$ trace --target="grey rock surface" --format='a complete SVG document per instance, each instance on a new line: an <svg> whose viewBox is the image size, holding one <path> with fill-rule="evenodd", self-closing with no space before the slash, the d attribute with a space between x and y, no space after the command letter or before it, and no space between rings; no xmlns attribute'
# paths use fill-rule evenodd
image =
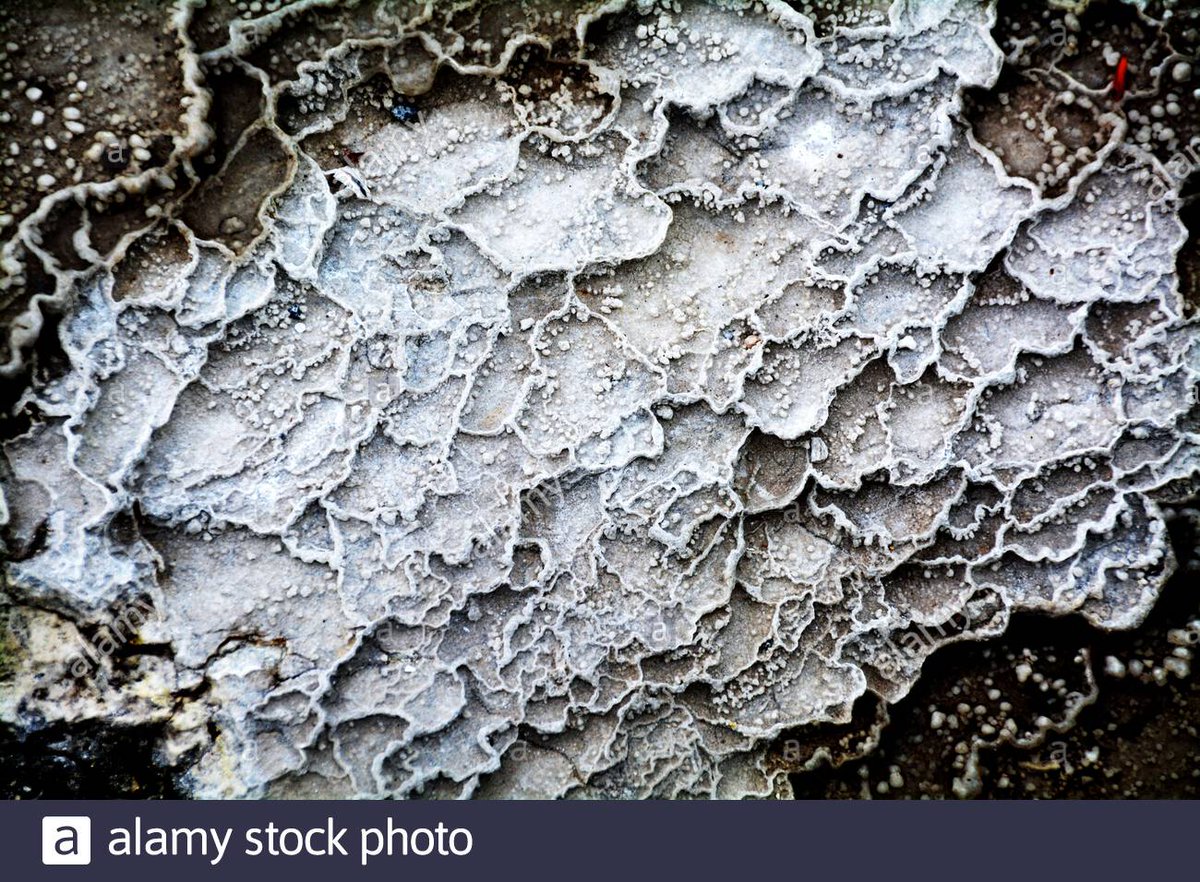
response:
<svg viewBox="0 0 1200 882"><path fill-rule="evenodd" d="M1079 159L1057 195L1010 171L964 121L964 94L994 86L1003 65L987 3L902 1L832 29L783 3L535 5L510 22L503 6L294 3L228 27L227 39L194 55L193 68L238 70L261 86L266 111L242 132L214 177L90 266L56 269L53 291L31 299L7 331L7 372L23 370L49 304L60 310L61 371L36 373L16 408L29 426L3 443L0 467L9 556L4 566L23 661L0 693L0 719L164 721L166 756L199 755L188 780L196 796L724 797L788 795L790 784L766 753L783 732L847 719L863 694L903 697L937 646L1001 634L1014 610L1079 615L1101 629L1131 628L1146 615L1173 566L1159 505L1197 474L1195 387L1200 341L1181 301L1175 259L1186 238L1175 179L1096 95L1086 105L1108 140ZM126 642L167 648L126 658L99 650L79 677L79 636L134 606L142 611ZM176 146L181 163L214 143L203 82L196 74L193 129ZM50 195L7 247L35 252L54 204L82 197L82 184ZM323 41L288 41L318 19ZM546 48L576 38L570 60Z"/></svg>

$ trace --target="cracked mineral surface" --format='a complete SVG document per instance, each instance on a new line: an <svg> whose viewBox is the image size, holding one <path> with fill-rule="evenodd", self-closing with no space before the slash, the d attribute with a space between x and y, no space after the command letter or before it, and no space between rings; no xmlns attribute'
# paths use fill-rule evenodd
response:
<svg viewBox="0 0 1200 882"><path fill-rule="evenodd" d="M1128 86L1111 72L1134 49L1089 37L1084 10L1055 14L1063 30L997 43L995 5L977 1L448 3L183 0L172 8L134 2L110 24L124 54L107 58L79 3L24 7L2 27L7 156L0 206L0 369L10 389L0 433L5 628L0 633L0 722L22 732L124 726L198 797L766 797L792 794L779 739L851 723L863 697L901 701L939 646L1000 636L1015 613L1073 614L1105 632L1138 626L1175 567L1163 510L1195 493L1200 340L1182 276L1184 182L1200 161L1185 124L1200 99L1188 60L1166 43L1133 58ZM1095 699L1091 667L1078 676L1080 707ZM977 774L969 763L953 787L970 795ZM1128 9L1147 34L1155 21Z"/></svg>

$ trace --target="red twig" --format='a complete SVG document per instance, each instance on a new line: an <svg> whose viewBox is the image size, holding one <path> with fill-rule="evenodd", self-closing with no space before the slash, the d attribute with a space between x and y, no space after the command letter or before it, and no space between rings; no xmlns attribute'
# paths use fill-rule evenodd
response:
<svg viewBox="0 0 1200 882"><path fill-rule="evenodd" d="M1112 82L1112 94L1115 101L1121 101L1125 95L1126 87L1126 80L1128 64L1126 57L1122 55L1118 63Z"/></svg>

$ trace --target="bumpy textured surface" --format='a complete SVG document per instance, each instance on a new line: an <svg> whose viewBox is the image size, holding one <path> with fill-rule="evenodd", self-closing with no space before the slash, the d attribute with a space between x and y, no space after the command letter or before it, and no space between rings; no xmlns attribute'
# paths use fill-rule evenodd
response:
<svg viewBox="0 0 1200 882"><path fill-rule="evenodd" d="M1130 628L1146 614L1173 565L1158 503L1197 470L1194 392L1200 341L1181 301L1174 260L1185 240L1175 180L1095 93L1070 96L1096 137L1042 176L1023 176L964 122L964 94L994 85L1003 66L985 3L843 3L836 21L817 3L526 5L287 4L275 12L213 24L185 5L175 14L187 102L165 170L149 167L51 195L10 240L6 371L24 371L39 335L56 334L63 353L54 368L34 371L0 464L21 661L0 702L3 718L168 723L167 756L197 755L189 780L197 796L784 796L790 785L767 751L783 732L848 719L859 696L903 697L939 644L1000 634L1013 610L1077 613L1101 628ZM76 232L79 267L54 260L38 229L66 205L158 188L170 198L106 251ZM76 636L135 603L145 609L133 650L104 654L85 678L71 675ZM35 293L29 263L48 269Z"/></svg>

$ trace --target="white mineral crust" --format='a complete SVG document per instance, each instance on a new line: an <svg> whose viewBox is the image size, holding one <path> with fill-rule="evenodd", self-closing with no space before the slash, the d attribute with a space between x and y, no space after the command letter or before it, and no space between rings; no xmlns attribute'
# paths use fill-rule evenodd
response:
<svg viewBox="0 0 1200 882"><path fill-rule="evenodd" d="M994 85L1002 65L985 3L898 1L880 22L819 37L809 19L781 3L611 4L574 22L589 41L570 70L505 68L529 34L514 34L494 66L473 60L435 13L373 22L372 40L347 39L268 90L273 110L258 124L290 157L287 184L262 207L262 233L238 253L167 218L138 253L59 278L65 370L34 381L21 403L29 428L2 446L0 512L14 538L5 576L32 623L25 648L39 667L2 693L2 718L168 722L170 751L200 750L189 779L197 796L779 796L790 787L766 751L781 733L848 717L861 695L902 698L937 645L1001 634L1012 612L1078 613L1102 629L1137 625L1173 566L1159 506L1168 487L1197 472L1195 386L1200 340L1184 316L1174 258L1185 240L1175 180L1111 118L1112 139L1054 200L1005 170L962 121L964 90ZM74 631L141 597L154 609L138 639L167 649L81 685L68 672ZM367 85L382 71L420 112L417 121L394 120ZM317 143L361 151L361 162L329 162ZM264 15L264 33L313 3ZM34 323L13 330L12 372ZM220 56L245 49L239 22Z"/></svg>

